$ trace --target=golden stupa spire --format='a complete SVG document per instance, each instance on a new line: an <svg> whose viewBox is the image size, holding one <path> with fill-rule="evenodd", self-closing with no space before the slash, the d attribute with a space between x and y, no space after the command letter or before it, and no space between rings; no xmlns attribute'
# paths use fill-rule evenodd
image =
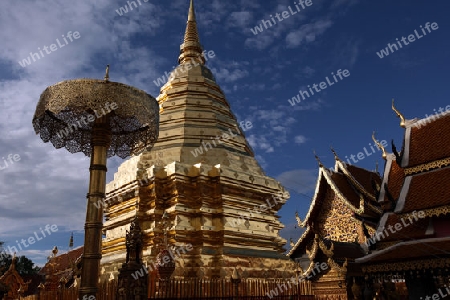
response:
<svg viewBox="0 0 450 300"><path fill-rule="evenodd" d="M395 108L394 103L394 99L392 99L392 109L397 115L400 119L401 120L400 125L400 126L404 128L406 127L405 123L405 119L403 115Z"/></svg>
<svg viewBox="0 0 450 300"><path fill-rule="evenodd" d="M196 22L195 11L194 7L194 3L193 0L191 0L190 3L189 13L188 17L188 21L191 21Z"/></svg>
<svg viewBox="0 0 450 300"><path fill-rule="evenodd" d="M204 65L205 63L205 59L202 54L203 50L199 40L199 35L198 33L196 19L194 5L194 1L190 0L190 5L187 24L184 38L184 42L180 46L181 53L179 57L179 64L187 63L192 61Z"/></svg>
<svg viewBox="0 0 450 300"><path fill-rule="evenodd" d="M374 142L378 147L378 148L382 150L382 155L383 159L385 159L386 161L387 155L386 151L384 147L381 143L376 140L375 135L375 130L372 135L372 138Z"/></svg>

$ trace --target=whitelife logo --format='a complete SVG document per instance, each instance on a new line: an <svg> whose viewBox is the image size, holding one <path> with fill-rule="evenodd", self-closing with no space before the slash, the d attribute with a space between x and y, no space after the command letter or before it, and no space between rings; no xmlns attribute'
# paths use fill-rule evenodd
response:
<svg viewBox="0 0 450 300"><path fill-rule="evenodd" d="M49 236L53 233L58 231L58 228L56 224L51 225L47 224L44 229L40 228L39 227L41 235L37 232L34 232L34 236L31 236L26 239L21 239L21 241L16 240L17 246L22 252L22 246L23 244L23 248L26 248L43 239ZM18 249L14 246L8 246L8 250L11 255L15 253L18 253ZM44 233L47 232L47 235Z"/></svg>
<svg viewBox="0 0 450 300"><path fill-rule="evenodd" d="M416 30L414 30L414 34L410 34L407 38L403 36L400 40L396 37L397 45L393 43L394 44L388 43L386 48L381 50L375 53L379 56L380 59L390 55L389 50L393 53L397 51L403 47L402 42L404 46L406 46L415 41L427 35L427 33L424 28L420 25L421 30L423 34L424 35L420 35L420 33ZM435 22L432 23L428 22L425 25L426 30L427 28L428 33L431 33L431 28L432 30L436 30L439 28L437 23ZM408 41L405 40L408 39Z"/></svg>
<svg viewBox="0 0 450 300"><path fill-rule="evenodd" d="M290 99L288 99L288 102L292 105L290 106L294 106L298 103L299 103L307 97L309 98L310 96L314 95L314 91L318 93L322 90L324 90L328 87L333 85L340 81L335 77L338 76L341 81L345 78L350 77L350 72L346 69L342 71L341 69L340 69L336 71L336 76L333 71L332 73L331 73L334 80L334 82L330 81L330 80L327 75L325 78L327 80L319 83L319 84L314 83L311 88L309 84L308 87L310 93L307 92L309 91L299 91L299 93L295 96ZM317 88L319 87L320 89Z"/></svg>
<svg viewBox="0 0 450 300"><path fill-rule="evenodd" d="M19 154L9 154L8 156L8 160L10 164L8 164L7 160L3 157L2 158L4 165L0 161L0 170L3 170L9 167L10 166L8 165L13 165L15 161L16 162L20 161L21 158Z"/></svg>
<svg viewBox="0 0 450 300"><path fill-rule="evenodd" d="M118 107L117 103L115 102L109 103L111 102L107 102L106 101L105 106L104 110L102 107L100 114L95 109L94 112L95 116L90 114L86 117L82 115L81 120L79 120L75 123L70 124L68 127L57 132L57 136L61 139L63 139L63 137L67 137L69 134L74 132L74 130L80 129L84 126L80 123L80 121L86 126L90 123L94 122L96 118L99 118L106 115L112 111L117 109Z"/></svg>
<svg viewBox="0 0 450 300"><path fill-rule="evenodd" d="M281 13L276 13L275 16L279 22L280 22L296 14L305 9L313 4L312 0L308 0L304 1L302 0L298 0L299 3L295 2L294 1L295 8L296 6L297 11L293 10L290 5L288 7L289 11L284 11L280 14ZM277 23L275 19L271 14L270 16L270 20L262 20L260 25L250 29L254 35L256 35L262 32L263 32L264 28L267 29L273 26ZM301 6L302 8L299 7Z"/></svg>
<svg viewBox="0 0 450 300"><path fill-rule="evenodd" d="M384 230L380 231L378 231L371 237L373 238L369 238L366 242L367 247L369 247L373 244L375 244L383 239L388 238L391 232L393 234L409 226L420 219L426 218L425 217L425 213L422 211L416 212L418 211L413 211L412 214L413 217L408 217L409 223L405 222L405 219L403 218L400 219L401 223L400 222L393 225L390 225L386 228L381 228Z"/></svg>
<svg viewBox="0 0 450 300"><path fill-rule="evenodd" d="M182 246L177 249L177 247L173 247L173 248L168 250L170 256L166 255L165 255L160 262L155 262L153 259L150 263L149 267L142 266L144 267L139 270L135 271L132 275L132 277L136 280L140 277L144 277L144 272L147 274L154 271L158 269L157 264L161 267L165 264L169 263L171 261L170 257L171 258L175 261L179 259L182 255L182 254L186 254L188 252L193 250L193 245L189 243L183 246ZM181 250L184 253L180 253Z"/></svg>

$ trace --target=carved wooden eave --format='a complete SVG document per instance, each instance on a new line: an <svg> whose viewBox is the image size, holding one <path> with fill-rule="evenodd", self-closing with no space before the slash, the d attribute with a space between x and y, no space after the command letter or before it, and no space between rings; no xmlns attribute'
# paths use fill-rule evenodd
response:
<svg viewBox="0 0 450 300"><path fill-rule="evenodd" d="M450 157L446 157L448 158L445 158L426 163L422 164L412 167L406 168L404 169L405 173L407 176L416 174L436 169L443 168L449 166L450 166Z"/></svg>
<svg viewBox="0 0 450 300"><path fill-rule="evenodd" d="M311 228L308 226L301 236L297 241L293 247L291 247L291 248L286 255L286 256L291 257L295 250L302 246L307 240L307 236L312 233Z"/></svg>
<svg viewBox="0 0 450 300"><path fill-rule="evenodd" d="M450 214L450 205L444 205L446 206L434 207L436 208L422 209L421 212L423 212L423 217L437 217ZM410 218L414 217L413 213L407 213L399 215L402 216L404 218Z"/></svg>
<svg viewBox="0 0 450 300"><path fill-rule="evenodd" d="M301 276L303 277L307 277L310 276L316 266L316 262L315 259L317 255L320 248L319 241L320 241L320 237L316 234L314 238L313 243L311 247L311 250L306 249L306 252L309 258L310 262L310 264L307 269L303 272Z"/></svg>
<svg viewBox="0 0 450 300"><path fill-rule="evenodd" d="M330 241L331 244L329 248L325 244L323 240L324 239L319 239L319 244L320 248L324 254L328 257L333 257L334 255L334 245L333 241Z"/></svg>

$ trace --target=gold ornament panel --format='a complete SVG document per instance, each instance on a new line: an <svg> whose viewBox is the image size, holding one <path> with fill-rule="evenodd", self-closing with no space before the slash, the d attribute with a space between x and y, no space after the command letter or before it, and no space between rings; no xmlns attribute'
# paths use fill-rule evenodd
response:
<svg viewBox="0 0 450 300"><path fill-rule="evenodd" d="M318 217L317 223L319 227L318 229L323 237L336 241L343 242L355 242L355 240L362 241L361 230L361 223L353 217L353 212L341 199L330 190L328 190L325 199Z"/></svg>

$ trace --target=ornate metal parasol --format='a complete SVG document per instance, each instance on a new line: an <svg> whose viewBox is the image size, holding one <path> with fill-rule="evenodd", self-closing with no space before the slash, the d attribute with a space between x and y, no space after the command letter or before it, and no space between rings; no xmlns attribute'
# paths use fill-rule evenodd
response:
<svg viewBox="0 0 450 300"><path fill-rule="evenodd" d="M103 220L103 207L98 203L103 203L105 196L106 172L106 158L116 155L122 158L133 155L152 147L158 136L159 126L159 107L157 101L150 95L136 88L119 83L109 81L109 65L104 80L90 79L79 79L63 81L47 88L40 97L33 120L34 129L44 142L51 142L56 149L64 147L71 153L82 152L87 156L91 157L90 168L90 178L85 229L83 261L79 299L92 299L91 295L96 297L101 255L101 243Z"/></svg>

